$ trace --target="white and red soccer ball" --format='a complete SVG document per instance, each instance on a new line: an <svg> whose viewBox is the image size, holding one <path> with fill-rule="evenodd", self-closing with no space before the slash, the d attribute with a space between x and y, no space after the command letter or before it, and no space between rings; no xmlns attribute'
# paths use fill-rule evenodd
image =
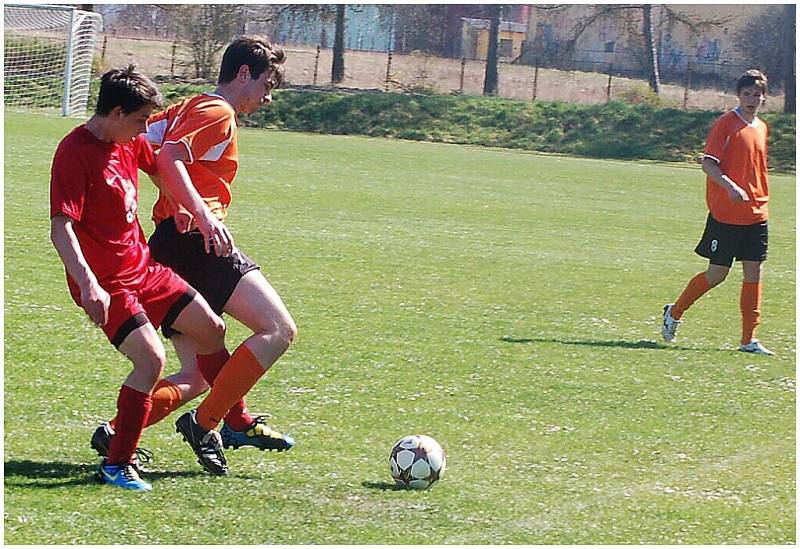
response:
<svg viewBox="0 0 800 549"><path fill-rule="evenodd" d="M392 449L389 460L391 475L398 485L405 488L420 489L427 489L441 478L445 472L446 462L445 454L442 448L432 437L424 435L409 435L399 440Z"/></svg>

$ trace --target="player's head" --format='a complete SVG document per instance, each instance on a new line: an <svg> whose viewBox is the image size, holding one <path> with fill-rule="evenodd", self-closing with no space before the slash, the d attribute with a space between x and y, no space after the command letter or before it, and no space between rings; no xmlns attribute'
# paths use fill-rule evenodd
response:
<svg viewBox="0 0 800 549"><path fill-rule="evenodd" d="M766 75L757 69L752 69L744 72L738 79L736 85L736 93L739 94L743 88L756 86L765 97L767 93L768 80Z"/></svg>
<svg viewBox="0 0 800 549"><path fill-rule="evenodd" d="M736 86L736 90L739 101L740 107L747 115L755 115L758 111L759 107L764 103L766 97L768 81L766 76L760 71L755 69L751 69L742 74L737 81Z"/></svg>
<svg viewBox="0 0 800 549"><path fill-rule="evenodd" d="M137 70L133 64L123 68L113 69L105 73L102 77L95 115L106 118L113 126L114 141L123 143L128 141L140 133L144 132L147 119L154 109L163 106L163 99L156 85L148 78Z"/></svg>
<svg viewBox="0 0 800 549"><path fill-rule="evenodd" d="M227 46L222 58L218 80L218 85L235 86L237 90L234 107L239 112L252 113L262 105L271 103L271 91L280 86L283 80L286 56L283 49L262 37L254 36L240 36Z"/></svg>

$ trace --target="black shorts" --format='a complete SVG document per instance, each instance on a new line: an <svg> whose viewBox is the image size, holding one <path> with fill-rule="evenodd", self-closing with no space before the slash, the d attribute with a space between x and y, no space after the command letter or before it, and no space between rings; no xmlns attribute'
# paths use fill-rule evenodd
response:
<svg viewBox="0 0 800 549"><path fill-rule="evenodd" d="M171 217L158 224L148 243L154 260L171 268L202 295L209 304L214 312L220 315L242 277L247 273L261 267L236 248L229 257L221 257L205 252L203 236L197 231L182 234L178 232ZM169 337L175 332L169 329L163 329L164 336Z"/></svg>
<svg viewBox="0 0 800 549"><path fill-rule="evenodd" d="M768 236L768 227L766 221L750 225L734 225L719 222L709 214L706 223L705 229L700 241L695 250L697 254L708 259L711 264L728 267L732 266L734 259L741 261L754 261L763 262L767 259Z"/></svg>

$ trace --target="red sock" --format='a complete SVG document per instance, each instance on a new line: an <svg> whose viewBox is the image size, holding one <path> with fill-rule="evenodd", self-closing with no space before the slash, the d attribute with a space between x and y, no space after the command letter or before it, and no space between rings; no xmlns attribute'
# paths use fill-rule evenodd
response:
<svg viewBox="0 0 800 549"><path fill-rule="evenodd" d="M175 410L181 405L182 397L181 392L178 386L165 379L161 379L156 385L151 395L152 403L152 407L145 424L145 428L150 426L158 422ZM109 423L112 429L116 429L116 424L118 420L116 415Z"/></svg>
<svg viewBox="0 0 800 549"><path fill-rule="evenodd" d="M212 386L219 372L230 357L228 350L224 348L216 353L208 355L196 355L198 367L207 383ZM248 412L243 398L230 409L224 418L225 423L232 429L236 431L244 431L253 423L254 419Z"/></svg>
<svg viewBox="0 0 800 549"><path fill-rule="evenodd" d="M106 463L113 464L129 463L132 459L143 429L152 406L151 394L140 392L123 384L119 393L117 404L118 408L115 433L112 439Z"/></svg>
<svg viewBox="0 0 800 549"><path fill-rule="evenodd" d="M745 345L751 342L754 337L756 328L760 323L761 282L743 282L740 297L740 307L742 318L742 336L741 343Z"/></svg>
<svg viewBox="0 0 800 549"><path fill-rule="evenodd" d="M680 320L684 313L691 305L711 288L706 277L704 272L696 275L690 280L686 287L673 306L670 313L673 319Z"/></svg>

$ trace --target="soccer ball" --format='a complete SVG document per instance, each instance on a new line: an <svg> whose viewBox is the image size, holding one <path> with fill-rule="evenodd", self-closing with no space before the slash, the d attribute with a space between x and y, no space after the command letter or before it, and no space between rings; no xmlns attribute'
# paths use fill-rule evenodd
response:
<svg viewBox="0 0 800 549"><path fill-rule="evenodd" d="M446 464L446 460L444 452L440 445L431 437L424 435L409 435L399 440L392 449L389 460L391 474L398 485L405 488L420 489L427 489L444 475Z"/></svg>

